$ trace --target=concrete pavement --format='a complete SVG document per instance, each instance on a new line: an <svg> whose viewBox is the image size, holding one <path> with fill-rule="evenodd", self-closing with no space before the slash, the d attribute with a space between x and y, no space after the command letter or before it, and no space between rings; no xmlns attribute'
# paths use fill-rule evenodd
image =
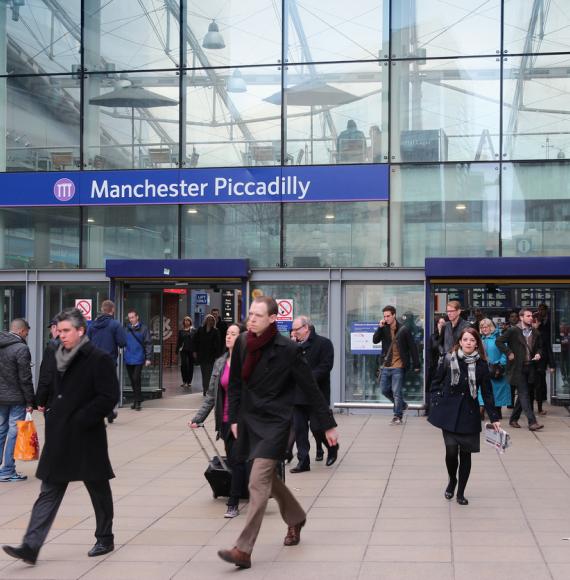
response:
<svg viewBox="0 0 570 580"><path fill-rule="evenodd" d="M224 520L225 501L213 499L203 475L206 461L185 424L202 400L202 395L187 395L146 403L141 413L122 408L118 421L108 428L112 461L117 477L114 481L116 552L94 560L85 554L93 543L94 519L88 495L81 484L72 484L35 568L0 554L0 578L53 580L82 579L212 579L233 577L263 579L369 579L474 580L479 578L546 580L570 579L570 542L562 538L570 538L570 418L563 408L548 408L544 431L511 430L514 445L503 457L482 443L482 452L474 456L472 474L466 493L471 505L462 507L443 498L447 478L441 433L415 414L409 414L401 427L389 426L389 413L338 415L341 443L339 460L331 469L313 461L311 472L287 475L287 482L309 513L299 547L283 547L286 528L272 499L255 549L252 569L240 571L218 559L216 552L220 547L231 547L245 521L243 515L233 520ZM17 469L31 477L24 483L0 483L0 543L20 543L40 483L33 476L35 463L20 463ZM41 434L43 420L35 413Z"/></svg>

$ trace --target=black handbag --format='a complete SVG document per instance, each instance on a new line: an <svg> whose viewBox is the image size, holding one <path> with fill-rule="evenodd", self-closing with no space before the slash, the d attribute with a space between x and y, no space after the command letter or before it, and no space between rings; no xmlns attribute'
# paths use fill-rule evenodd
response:
<svg viewBox="0 0 570 580"><path fill-rule="evenodd" d="M489 368L490 374L492 379L499 379L501 378L505 375L506 367L499 363L491 363L489 364Z"/></svg>

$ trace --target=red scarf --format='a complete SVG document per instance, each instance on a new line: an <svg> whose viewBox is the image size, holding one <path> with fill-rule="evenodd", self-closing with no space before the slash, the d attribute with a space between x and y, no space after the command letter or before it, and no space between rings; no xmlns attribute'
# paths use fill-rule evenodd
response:
<svg viewBox="0 0 570 580"><path fill-rule="evenodd" d="M248 381L261 357L261 349L273 339L277 333L277 326L274 321L259 337L251 331L248 331L246 336L247 350L247 355L242 368L242 376L243 380Z"/></svg>

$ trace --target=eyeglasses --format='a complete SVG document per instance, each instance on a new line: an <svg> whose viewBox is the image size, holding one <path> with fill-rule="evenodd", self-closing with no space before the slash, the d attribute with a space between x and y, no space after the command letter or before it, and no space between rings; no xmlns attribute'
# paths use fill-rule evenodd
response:
<svg viewBox="0 0 570 580"><path fill-rule="evenodd" d="M301 329L307 325L304 325L306 324L302 325L296 328L291 328L291 332L296 332L300 330Z"/></svg>
<svg viewBox="0 0 570 580"><path fill-rule="evenodd" d="M446 312L448 313L455 312L459 309L447 309Z"/></svg>

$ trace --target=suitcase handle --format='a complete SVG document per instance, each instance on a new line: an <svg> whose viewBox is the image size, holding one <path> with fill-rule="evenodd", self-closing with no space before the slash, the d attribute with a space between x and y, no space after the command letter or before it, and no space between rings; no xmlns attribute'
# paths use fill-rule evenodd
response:
<svg viewBox="0 0 570 580"><path fill-rule="evenodd" d="M217 457L224 469L229 470L225 460L223 458L219 453L217 448L213 440L204 425L205 424L199 424L199 428L202 428L207 437L210 442L216 457ZM198 429L189 429L192 431L208 463L211 459L201 440L197 433Z"/></svg>

